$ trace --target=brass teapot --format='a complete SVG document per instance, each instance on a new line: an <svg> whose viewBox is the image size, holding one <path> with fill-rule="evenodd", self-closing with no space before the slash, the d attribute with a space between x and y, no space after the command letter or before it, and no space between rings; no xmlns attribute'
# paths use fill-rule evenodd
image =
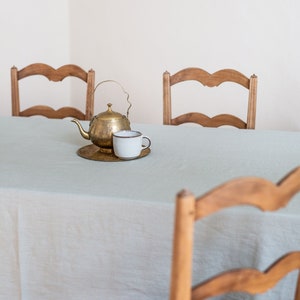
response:
<svg viewBox="0 0 300 300"><path fill-rule="evenodd" d="M114 82L118 84L122 88L123 92L127 95L127 101L129 104L127 111L127 116L121 114L117 112L112 111L111 107L112 105L111 103L107 104L108 108L107 111L100 113L92 118L89 125L89 132L85 131L80 123L77 119L71 120L78 126L81 136L86 139L91 140L92 143L100 148L99 151L106 153L112 153L113 148L112 139L112 133L122 130L130 130L130 122L128 118L129 112L130 107L131 109L131 104L129 101L129 95L118 82L111 80L107 80L99 83L95 86L94 92L100 84L107 82Z"/></svg>

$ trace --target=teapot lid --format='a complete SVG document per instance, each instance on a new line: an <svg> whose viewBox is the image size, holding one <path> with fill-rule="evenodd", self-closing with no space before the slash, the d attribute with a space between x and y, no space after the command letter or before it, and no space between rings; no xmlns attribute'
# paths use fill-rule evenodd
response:
<svg viewBox="0 0 300 300"><path fill-rule="evenodd" d="M124 118L125 116L120 113L112 111L111 106L113 105L110 103L107 104L108 108L107 111L100 113L96 116L97 119L101 118L103 120L110 120Z"/></svg>

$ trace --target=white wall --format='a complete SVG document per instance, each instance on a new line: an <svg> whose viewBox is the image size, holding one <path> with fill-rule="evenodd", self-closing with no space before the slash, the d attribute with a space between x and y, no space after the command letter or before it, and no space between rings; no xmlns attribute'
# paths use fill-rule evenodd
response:
<svg viewBox="0 0 300 300"><path fill-rule="evenodd" d="M276 128L294 130L300 129L300 120L298 116L300 111L300 77L298 71L300 64L300 2L296 0L277 1L243 0L155 0L151 1L139 0L70 0L71 28L71 59L86 65L91 65L96 71L97 81L111 78L120 82L127 88L133 103L131 119L137 122L162 123L162 73L167 69L172 73L182 68L193 66L201 67L211 72L224 68L236 68L248 76L255 72L259 78L257 114L257 128ZM98 96L96 91L96 102L108 102ZM120 100L114 100L114 105Z"/></svg>
<svg viewBox="0 0 300 300"><path fill-rule="evenodd" d="M20 69L31 63L42 62L58 67L69 62L70 58L69 28L69 11L68 0L12 0L8 1L0 0L1 5L0 14L0 35L1 39L0 72L0 115L11 115L10 68L14 65ZM21 95L25 100L34 103L40 96L48 99L61 98L66 98L69 103L69 89L59 88L54 91L48 87L46 79L37 84L29 79L29 84L26 83L20 91Z"/></svg>
<svg viewBox="0 0 300 300"><path fill-rule="evenodd" d="M23 66L31 62L42 61L57 67L68 62L81 65L85 69L93 68L96 72L96 82L108 79L114 79L121 83L128 92L133 105L130 115L131 122L162 123L162 74L166 69L173 73L182 68L193 66L201 67L210 72L225 68L234 68L249 76L254 73L259 77L257 115L257 128L300 130L300 121L298 116L300 109L300 78L297 73L300 66L300 2L296 0L276 0L272 1L250 0L188 0L184 1L174 0L81 0L15 1L6 2L0 12L0 33L4 39L1 44L2 52L0 59L1 78L0 83L1 106L0 115L10 115L10 90L9 69L12 65ZM108 84L99 87L96 92L96 112L104 111L106 102L112 102L115 111L125 112L125 99L116 86ZM79 102L79 92L73 84L70 102ZM199 109L204 110L202 102Z"/></svg>

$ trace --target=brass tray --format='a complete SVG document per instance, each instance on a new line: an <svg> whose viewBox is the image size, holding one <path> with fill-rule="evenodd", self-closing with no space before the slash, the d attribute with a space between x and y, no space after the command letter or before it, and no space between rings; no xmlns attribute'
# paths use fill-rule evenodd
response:
<svg viewBox="0 0 300 300"><path fill-rule="evenodd" d="M77 154L81 157L92 160L100 161L115 162L124 161L126 160L122 160L114 155L114 153L109 153L101 152L99 148L95 144L91 144L78 149ZM142 150L140 156L132 160L138 159L146 156L151 152L150 148L148 148Z"/></svg>

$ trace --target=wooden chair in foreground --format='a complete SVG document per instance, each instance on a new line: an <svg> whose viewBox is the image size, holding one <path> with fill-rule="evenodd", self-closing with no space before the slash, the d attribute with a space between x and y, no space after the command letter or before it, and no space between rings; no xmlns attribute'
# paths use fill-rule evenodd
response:
<svg viewBox="0 0 300 300"><path fill-rule="evenodd" d="M236 127L240 129L255 129L256 111L257 87L257 76L253 75L249 78L237 71L232 69L224 69L211 74L200 68L187 68L180 71L173 75L171 75L167 70L163 75L163 125L179 125L185 123L196 123L205 127L219 127L224 125L228 125ZM212 87L218 86L224 82L232 82L240 85L249 90L248 99L247 121L245 122L236 116L229 114L221 114L211 118L204 114L199 112L194 112L186 113L172 119L171 96L171 87L176 84L182 82L190 80L193 80L197 81L205 86Z"/></svg>
<svg viewBox="0 0 300 300"><path fill-rule="evenodd" d="M72 117L81 120L89 120L93 117L94 111L94 96L95 72L91 70L87 72L78 66L70 64L62 66L57 69L55 69L48 65L41 63L34 63L20 70L18 70L14 65L11 69L11 82L12 104L12 116L22 116L27 117L36 115L40 115L49 118L56 118L60 119L68 117ZM61 81L65 78L71 76L76 77L86 82L87 86L85 109L84 113L74 107L63 107L57 110L54 109L49 106L43 104L34 106L21 111L20 112L19 80L20 80L33 75L42 75L55 82Z"/></svg>
<svg viewBox="0 0 300 300"><path fill-rule="evenodd" d="M192 193L185 191L178 193L176 201L175 226L174 230L173 251L170 294L170 300L190 300L203 299L232 292L246 292L252 294L258 294L263 293L275 286L277 282L290 272L300 268L300 252L291 252L281 257L264 272L251 268L231 270L220 274L196 286L192 287L192 264L193 232L194 224L196 221L227 207L238 205L249 205L254 206L263 211L274 211L286 205L295 194L300 191L300 166L292 171L276 185L271 182L261 178L251 177L238 178L230 181L214 189L200 197L196 198ZM295 295L295 299L300 300L300 280L298 274L298 281Z"/></svg>

